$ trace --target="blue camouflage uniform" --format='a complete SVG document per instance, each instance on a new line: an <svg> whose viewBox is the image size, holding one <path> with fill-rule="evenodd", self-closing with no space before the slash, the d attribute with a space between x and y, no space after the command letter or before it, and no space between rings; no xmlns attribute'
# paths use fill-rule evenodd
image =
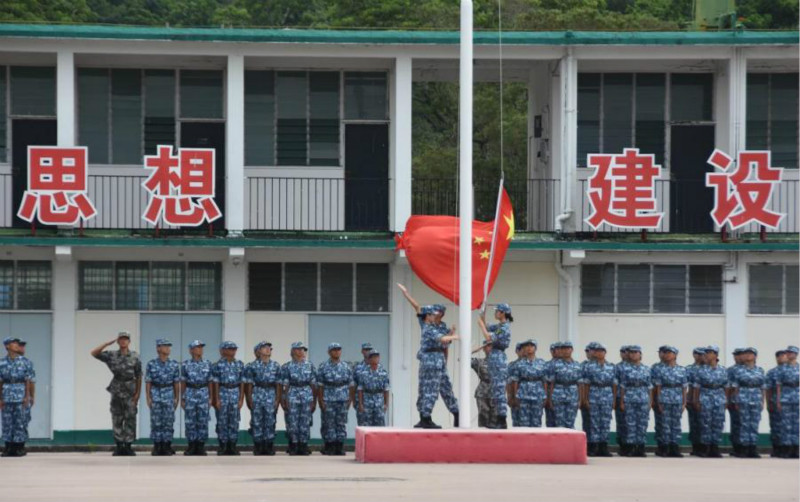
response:
<svg viewBox="0 0 800 502"><path fill-rule="evenodd" d="M385 418L384 405L385 407L384 392L390 391L390 385L388 372L379 364L374 371L369 365L362 373L359 381L358 390L363 393L364 399L364 409L365 421L364 425L369 426L385 426ZM379 355L379 352L372 351L369 356Z"/></svg>
<svg viewBox="0 0 800 502"><path fill-rule="evenodd" d="M655 414L661 418L661 428L656 438L657 442L661 444L679 444L682 436L681 421L683 409L683 391L688 389L688 378L686 368L676 364L672 366L665 364L656 369L652 374L652 385L658 388L658 404L660 408L655 410ZM667 349L678 353L674 346Z"/></svg>
<svg viewBox="0 0 800 502"><path fill-rule="evenodd" d="M170 358L163 360L157 358L147 362L145 374L145 381L151 385L150 394L152 405L150 411L150 437L153 442L171 442L174 434L175 406L175 394L174 385L180 382L180 365L177 361ZM158 340L157 346L172 344L165 340Z"/></svg>
<svg viewBox="0 0 800 502"><path fill-rule="evenodd" d="M324 442L336 442L345 440L350 396L354 383L352 370L346 362L342 361L335 362L330 359L321 364L317 369L317 381L322 393L325 408L322 412L321 434ZM340 344L331 344L328 348L329 352L335 348L341 348Z"/></svg>
<svg viewBox="0 0 800 502"><path fill-rule="evenodd" d="M313 364L308 361L302 361L290 361L284 364L281 369L281 382L284 388L284 394L289 409L286 415L287 423L287 431L290 442L306 444L309 440L312 415L312 406L314 402L314 394L317 384L317 373ZM297 342L291 348L305 348Z"/></svg>
<svg viewBox="0 0 800 502"><path fill-rule="evenodd" d="M217 422L216 427L217 435L220 442L236 442L238 438L240 415L239 401L244 375L244 363L236 359L229 361L223 358L213 364L211 381L219 385L219 394L220 402L216 404L220 407L216 411ZM220 348L238 348L233 342L223 342Z"/></svg>
<svg viewBox="0 0 800 502"><path fill-rule="evenodd" d="M184 361L181 366L181 379L185 384L184 400L185 430L186 439L191 442L196 441L204 442L208 439L209 408L210 394L209 385L211 381L212 363L208 360L200 359ZM188 345L191 349L195 341ZM199 346L203 343L196 340Z"/></svg>
<svg viewBox="0 0 800 502"><path fill-rule="evenodd" d="M454 392L452 382L446 369L445 369L440 383L439 392L446 407L451 414L459 414L459 409L458 402ZM449 328L445 322L442 321L433 325L441 332L442 336L446 336L449 332ZM435 304L429 307L434 311L439 311L444 313L445 307L440 304ZM451 343L443 344L445 355L447 357L447 351ZM420 318L420 324L421 326L425 323ZM445 364L448 358L445 357Z"/></svg>
<svg viewBox="0 0 800 502"><path fill-rule="evenodd" d="M548 369L545 360L538 358L531 359L521 358L509 368L509 381L517 383L518 387L515 396L519 403L517 410L517 417L514 422L514 426L525 427L542 427L542 412L546 398L546 392L545 387ZM522 345L530 343L537 344L529 340Z"/></svg>
<svg viewBox="0 0 800 502"><path fill-rule="evenodd" d="M544 414L545 412L545 423L546 427L555 427L555 417L553 409L550 407L545 407ZM555 348L557 347L558 343L554 343L550 345L551 359L545 362L547 374L550 374L552 371L552 367L556 360L556 358L552 355Z"/></svg>
<svg viewBox="0 0 800 502"><path fill-rule="evenodd" d="M517 359L509 363L507 367L508 381L511 382L511 377L514 371L514 367L523 359L518 354L521 347L521 343L517 343L515 347L515 351L517 354ZM517 426L522 426L519 423L519 406L511 408L512 425ZM473 357L473 369L475 369L475 360Z"/></svg>
<svg viewBox="0 0 800 502"><path fill-rule="evenodd" d="M654 431L656 440L660 442L659 438L663 436L662 425L662 416L654 409ZM656 373L666 364L660 361L655 363L650 366L651 382L654 378ZM665 347L664 345L659 348L659 356Z"/></svg>
<svg viewBox="0 0 800 502"><path fill-rule="evenodd" d="M430 417L440 391L441 381L446 371L444 350L441 339L445 334L433 324L423 324L420 348L417 354L420 363L419 367L418 390L417 408L421 416Z"/></svg>
<svg viewBox="0 0 800 502"><path fill-rule="evenodd" d="M588 398L590 411L588 415L589 422L588 427L587 441L593 443L607 443L609 434L612 411L612 407L614 403L613 387L618 384L616 377L615 365L607 362L601 364L596 361L592 361L583 366L581 374L580 382L588 386Z"/></svg>
<svg viewBox="0 0 800 502"><path fill-rule="evenodd" d="M699 413L700 435L700 443L706 445L720 445L724 426L726 401L725 390L727 383L727 369L721 366L702 365L696 372L694 378L694 387L699 389L699 401L701 408ZM717 352L717 350L707 349Z"/></svg>
<svg viewBox="0 0 800 502"><path fill-rule="evenodd" d="M800 419L800 411L797 406L800 406L800 365L788 363L780 366L775 374L775 383L780 389L780 400L781 410L779 416L779 444L784 447L788 446L795 447L798 445L798 439Z"/></svg>
<svg viewBox="0 0 800 502"><path fill-rule="evenodd" d="M782 365L780 365L767 371L765 380L768 391L769 389L768 414L770 433L770 439L773 449L780 445L779 433L780 431L780 414L775 405L777 396L777 381L776 376L778 371Z"/></svg>
<svg viewBox="0 0 800 502"><path fill-rule="evenodd" d="M581 421L582 429L588 438L590 431L590 409L587 407L580 408ZM580 369L582 376L586 366L592 361L588 353L591 350L593 350L594 342L592 342L586 346L585 353L586 359L580 363L581 369ZM586 382L581 382L579 379L579 384L584 384ZM579 397L580 395L580 385L579 386Z"/></svg>
<svg viewBox="0 0 800 502"><path fill-rule="evenodd" d="M487 363L489 372L492 394L494 405L499 417L506 417L508 405L506 389L507 377L507 360L505 351L510 344L511 338L511 331L509 322L503 322L488 326L487 329L491 335L491 341L492 349L487 356ZM501 311L508 305L501 304L496 308ZM510 306L507 311L510 313Z"/></svg>
<svg viewBox="0 0 800 502"><path fill-rule="evenodd" d="M761 368L756 366L751 367L741 364L727 374L729 387L734 390L731 395L731 402L738 407L739 426L734 439L738 444L746 446L756 446L758 439L758 428L761 417L763 405L763 394L767 387L765 371ZM733 427L730 434L734 434Z"/></svg>
<svg viewBox="0 0 800 502"><path fill-rule="evenodd" d="M243 382L252 385L252 404L250 426L250 432L254 442L266 441L274 443L276 423L276 386L281 384L281 365L272 359L266 362L257 359L245 365ZM259 350L264 345L260 343L256 346Z"/></svg>
<svg viewBox="0 0 800 502"><path fill-rule="evenodd" d="M578 382L581 376L581 367L578 362L571 360L555 359L550 365L547 380L552 387L551 400L553 408L554 427L574 428L574 424L577 413L579 397L578 392ZM571 342L561 342L561 346L571 346Z"/></svg>
<svg viewBox="0 0 800 502"><path fill-rule="evenodd" d="M625 421L625 415L620 405L621 393L618 391L616 395L616 399L614 411L614 417L616 428L616 439L619 446L624 445L626 436ZM621 358L620 362L615 365L615 376L619 384L621 377L621 373L628 363L623 359ZM621 356L627 352L628 345L623 345L620 349Z"/></svg>
<svg viewBox="0 0 800 502"><path fill-rule="evenodd" d="M621 401L624 405L625 409L624 415L625 419L625 443L635 445L645 445L650 409L650 391L652 387L650 368L640 363L628 363L620 372L619 385L622 396ZM641 351L637 346L630 346L629 351Z"/></svg>
<svg viewBox="0 0 800 502"><path fill-rule="evenodd" d="M690 402L691 392L687 396L687 410L689 430L688 436L691 443L694 446L700 443L700 433L701 427L699 419L700 415L694 407L692 402ZM695 387L697 373L705 364L692 363L686 367L687 380L690 390ZM705 348L701 347L697 347L693 350L693 354L705 354Z"/></svg>
<svg viewBox="0 0 800 502"><path fill-rule="evenodd" d="M29 407L23 403L26 391L26 382L35 382L35 375L32 362L24 356L19 355L13 358L8 355L0 361L0 380L3 384L2 389L2 399L4 403L2 411L2 432L3 440L8 443L25 443L28 438L28 421Z"/></svg>
<svg viewBox="0 0 800 502"><path fill-rule="evenodd" d="M731 395L731 398L728 399L728 411L730 418L730 440L735 449L741 444L739 440L740 436L741 418L740 410L735 405L736 403L735 396ZM734 387L730 384L735 377L735 374L743 365L736 363L726 369L728 380L727 388L730 390ZM731 353L734 357L741 354L742 350L741 348L737 348Z"/></svg>
<svg viewBox="0 0 800 502"><path fill-rule="evenodd" d="M369 367L367 358L365 355L364 359L354 364L352 368L353 374L354 386L358 388L360 381L360 376L362 371ZM365 413L359 411L360 405L358 394L356 393L353 405L356 411L357 425L361 426L366 424L366 418ZM372 351L373 347L371 343L367 342L361 345L361 350L368 350Z"/></svg>

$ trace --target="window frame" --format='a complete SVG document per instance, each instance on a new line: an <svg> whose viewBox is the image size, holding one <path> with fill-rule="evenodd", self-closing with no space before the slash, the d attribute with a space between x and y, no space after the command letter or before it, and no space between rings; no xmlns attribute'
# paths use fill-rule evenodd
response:
<svg viewBox="0 0 800 502"><path fill-rule="evenodd" d="M2 261L12 263L12 273L11 278L12 289L11 293L12 297L11 308L4 308L0 307L0 312L53 312L53 286L54 282L53 273L53 265L52 261L46 260L17 260L11 259ZM49 275L49 308L38 308L32 309L19 307L19 284L18 263L25 262L45 263L49 265L48 269Z"/></svg>
<svg viewBox="0 0 800 502"><path fill-rule="evenodd" d="M773 132L773 110L772 106L773 94L773 87L772 83L774 75L786 75L784 74L798 75L798 80L800 80L800 75L796 72L757 71L747 72L745 87L745 99L747 99L750 90L749 79L749 75L764 75L767 77L766 88L767 92L765 109L766 113L766 143L765 150L772 152ZM800 119L798 119L797 130L797 134L794 144L797 163L792 166L776 166L795 171L800 170L800 147L797 146L800 144ZM746 115L744 122L745 132L745 149L761 150L758 148L752 148L747 144L747 131L750 120ZM745 113L747 111L745 106Z"/></svg>
<svg viewBox="0 0 800 502"><path fill-rule="evenodd" d="M797 264L789 263L775 263L751 262L747 264L747 280L748 284L747 293L747 316L760 317L796 317L800 316L800 312L787 312L787 273L789 267L797 267ZM755 313L751 311L751 301L752 273L751 271L754 266L781 267L781 283L780 287L781 301L781 305L780 312L776 313Z"/></svg>

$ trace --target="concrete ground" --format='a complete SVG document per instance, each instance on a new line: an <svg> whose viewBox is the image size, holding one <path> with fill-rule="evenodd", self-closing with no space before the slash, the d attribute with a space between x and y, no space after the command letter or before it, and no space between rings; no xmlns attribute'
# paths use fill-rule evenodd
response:
<svg viewBox="0 0 800 502"><path fill-rule="evenodd" d="M797 460L763 459L664 459L651 456L645 459L619 458L590 459L588 465L386 464L358 464L350 453L345 457L289 457L281 453L274 457L255 457L245 454L240 457L150 457L141 453L136 457L111 457L109 453L31 453L25 458L0 459L3 487L0 491L0 501L116 502L167 501L269 501L382 502L399 501L520 502L525 500L615 502L643 500L652 501L798 501L799 465Z"/></svg>

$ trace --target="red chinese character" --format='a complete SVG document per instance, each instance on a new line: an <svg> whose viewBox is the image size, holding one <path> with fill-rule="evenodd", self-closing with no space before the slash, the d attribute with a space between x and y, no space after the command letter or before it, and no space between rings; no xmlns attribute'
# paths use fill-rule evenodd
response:
<svg viewBox="0 0 800 502"><path fill-rule="evenodd" d="M664 213L656 212L655 179L661 177L661 167L655 164L653 154L640 154L638 148L626 149L620 155L598 154L588 156L588 166L597 168L589 180L588 196L593 212L585 221L595 230L605 223L614 227L633 228L657 228L660 224Z"/></svg>
<svg viewBox="0 0 800 502"><path fill-rule="evenodd" d="M28 188L24 193L18 215L23 220L30 222L36 217L41 224L56 225L74 225L80 220L86 221L96 215L96 210L87 195L87 147L71 147L67 148L30 146L28 150Z"/></svg>
<svg viewBox="0 0 800 502"><path fill-rule="evenodd" d="M739 153L736 168L729 172L733 159L722 151L715 150L707 162L723 172L706 173L706 186L714 188L715 204L710 216L719 228L728 223L734 230L753 222L773 229L777 228L785 215L768 210L773 191L782 179L783 168L771 167L770 151L744 151Z"/></svg>
<svg viewBox="0 0 800 502"><path fill-rule="evenodd" d="M147 221L154 225L158 224L160 218L169 225L182 226L197 226L206 221L211 222L221 217L221 212L213 199L215 192L215 153L213 149L180 149L177 157L172 155L172 146L159 145L156 156L145 156L145 168L154 170L143 183L144 188L152 195L143 217Z"/></svg>

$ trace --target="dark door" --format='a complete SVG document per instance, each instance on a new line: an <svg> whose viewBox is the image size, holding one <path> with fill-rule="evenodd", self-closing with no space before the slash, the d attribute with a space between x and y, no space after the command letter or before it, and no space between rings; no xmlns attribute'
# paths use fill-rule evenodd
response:
<svg viewBox="0 0 800 502"><path fill-rule="evenodd" d="M225 124L216 122L181 122L180 146L186 148L215 148L215 201L223 216L212 223L214 229L225 229L225 209ZM199 228L207 228L207 224L205 224Z"/></svg>
<svg viewBox="0 0 800 502"><path fill-rule="evenodd" d="M705 187L705 174L713 169L706 161L715 148L715 130L713 125L676 125L671 127L671 147L670 168L671 172L670 205L670 231L674 233L709 233L714 231L710 213L713 207L713 191Z"/></svg>
<svg viewBox="0 0 800 502"><path fill-rule="evenodd" d="M29 146L55 146L57 142L57 122L53 119L13 119L12 124L12 163L11 167L12 177L12 198L14 215L13 220L13 228L29 228L31 224L17 217L16 214L19 209L22 198L27 186L28 166L27 151ZM36 227L43 228L38 223Z"/></svg>
<svg viewBox="0 0 800 502"><path fill-rule="evenodd" d="M345 131L345 229L349 231L354 230L388 230L388 210L389 206L388 193L388 126L384 124L347 124Z"/></svg>

